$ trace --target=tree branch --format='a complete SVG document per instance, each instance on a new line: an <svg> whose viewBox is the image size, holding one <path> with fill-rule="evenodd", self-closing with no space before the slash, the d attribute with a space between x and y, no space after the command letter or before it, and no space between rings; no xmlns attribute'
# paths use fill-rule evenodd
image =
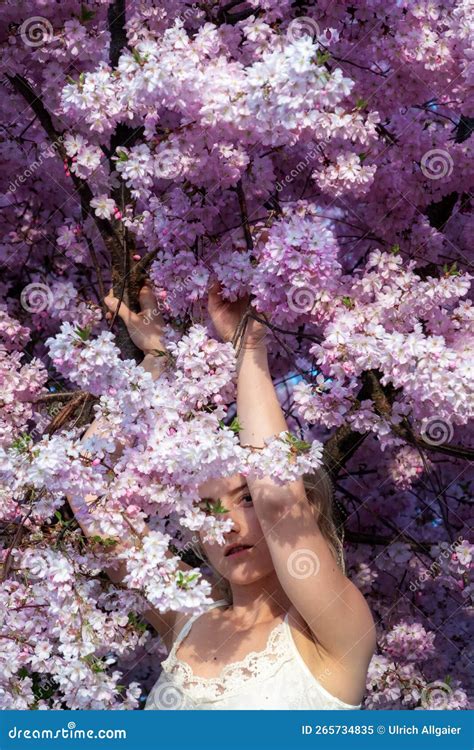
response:
<svg viewBox="0 0 474 750"><path fill-rule="evenodd" d="M123 222L119 222L117 228L122 250L122 262L120 284L114 278L114 293L122 302L122 298L133 311L139 311L139 292L144 280L144 275L141 267L136 264L133 258L136 253L135 240ZM111 190L111 196L123 215L126 210L126 206L132 202L130 189L116 172L116 167L115 163L112 158L120 148L126 146L130 148L143 136L145 127L133 128L119 121L110 139L110 147L108 151L108 158L110 173L116 173L119 184ZM129 49L126 30L126 13L127 7L126 0L115 0L109 4L107 19L110 36L109 58L111 67L116 69L123 49ZM130 350L137 361L140 357L140 351L130 341ZM115 314L113 321L117 319Z"/></svg>
<svg viewBox="0 0 474 750"><path fill-rule="evenodd" d="M428 442L420 435L416 434L406 419L403 424L397 425L391 425L392 431L408 443L414 446L428 451L432 451L441 453L466 460L474 460L474 449L457 445L447 445ZM364 374L370 386L371 397L374 402L377 412L382 416L388 419L391 417L392 403L390 398L380 381L378 374L374 371L368 371Z"/></svg>
<svg viewBox="0 0 474 750"><path fill-rule="evenodd" d="M120 230L121 222L111 222L107 219L98 218L89 206L94 195L87 182L76 175L71 171L70 175L75 189L79 195L82 209L85 213L96 225L111 259L113 286L117 290L124 284L125 272L123 245L120 237L117 233L116 228ZM7 77L14 88L25 100L30 105L59 155L64 162L69 163L70 159L63 144L63 136L54 127L51 116L40 98L25 78L18 74L11 76L7 74ZM134 345L123 322L119 319L117 323L118 329L116 337L117 343L123 356L137 360L141 357L141 353Z"/></svg>
<svg viewBox="0 0 474 750"><path fill-rule="evenodd" d="M248 213L246 199L242 184L241 178L237 183L236 188L242 220L242 225L244 230L244 234L247 246L248 251L252 253L254 246L249 224Z"/></svg>
<svg viewBox="0 0 474 750"><path fill-rule="evenodd" d="M123 48L127 47L127 39L125 27L126 5L126 0L115 0L108 5L107 17L108 27L110 34L109 60L112 68L117 68L120 55Z"/></svg>

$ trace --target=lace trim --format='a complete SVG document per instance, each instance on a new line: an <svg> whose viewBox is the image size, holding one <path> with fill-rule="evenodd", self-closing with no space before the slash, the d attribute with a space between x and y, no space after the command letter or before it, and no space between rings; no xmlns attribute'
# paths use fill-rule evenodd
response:
<svg viewBox="0 0 474 750"><path fill-rule="evenodd" d="M195 675L190 665L176 657L177 648L172 650L167 658L162 663L162 667L168 678L173 678L173 682L185 690L193 700L200 701L218 700L224 693L227 695L240 690L250 680L264 680L272 676L280 667L284 663L292 659L292 654L288 646L285 629L285 621L281 621L271 632L264 650L250 652L242 660L225 665L219 675L215 677L204 677Z"/></svg>

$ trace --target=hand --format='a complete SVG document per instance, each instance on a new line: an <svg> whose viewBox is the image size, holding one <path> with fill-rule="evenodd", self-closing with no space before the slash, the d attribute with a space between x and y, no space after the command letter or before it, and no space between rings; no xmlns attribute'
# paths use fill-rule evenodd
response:
<svg viewBox="0 0 474 750"><path fill-rule="evenodd" d="M225 301L221 295L221 288L219 283L215 283L209 288L208 303L208 310L214 326L222 339L227 342L232 340L238 326L246 312L253 312L249 305L250 299L248 295L233 302ZM255 348L265 344L265 338L268 331L267 326L249 317L247 322L243 344L244 348Z"/></svg>
<svg viewBox="0 0 474 750"><path fill-rule="evenodd" d="M137 347L143 351L145 355L151 353L164 350L164 321L157 304L151 285L147 281L140 291L139 300L141 311L137 313L131 311L122 301L119 308L119 300L114 294L112 288L104 300L109 312L105 315L109 321L118 308L118 315L124 322L128 330L130 337Z"/></svg>

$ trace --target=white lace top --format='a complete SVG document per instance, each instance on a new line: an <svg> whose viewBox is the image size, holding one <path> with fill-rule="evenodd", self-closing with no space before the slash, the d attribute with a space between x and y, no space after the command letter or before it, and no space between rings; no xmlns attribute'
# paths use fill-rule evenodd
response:
<svg viewBox="0 0 474 750"><path fill-rule="evenodd" d="M293 639L287 617L271 631L265 648L257 652L251 652L240 661L226 665L218 676L211 678L196 676L189 665L176 657L176 652L180 644L189 632L198 615L189 619L179 634L168 656L162 663L162 673L150 693L145 706L145 710L205 710L252 709L257 710L300 709L359 709L362 704L354 705L345 703L328 692L312 674L299 652ZM209 609L227 603L224 599L213 603Z"/></svg>

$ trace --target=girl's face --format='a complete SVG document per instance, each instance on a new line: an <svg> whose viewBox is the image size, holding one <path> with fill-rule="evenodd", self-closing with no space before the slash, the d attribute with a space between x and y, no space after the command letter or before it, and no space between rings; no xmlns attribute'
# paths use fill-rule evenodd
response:
<svg viewBox="0 0 474 750"><path fill-rule="evenodd" d="M225 541L224 545L201 541L204 552L212 566L228 581L237 585L246 585L267 576L275 570L268 547L255 511L245 479L240 474L221 479L208 481L199 487L200 497L211 506L219 502L228 511L222 514L223 518L232 518L233 528L224 535ZM240 544L243 549L239 549Z"/></svg>

